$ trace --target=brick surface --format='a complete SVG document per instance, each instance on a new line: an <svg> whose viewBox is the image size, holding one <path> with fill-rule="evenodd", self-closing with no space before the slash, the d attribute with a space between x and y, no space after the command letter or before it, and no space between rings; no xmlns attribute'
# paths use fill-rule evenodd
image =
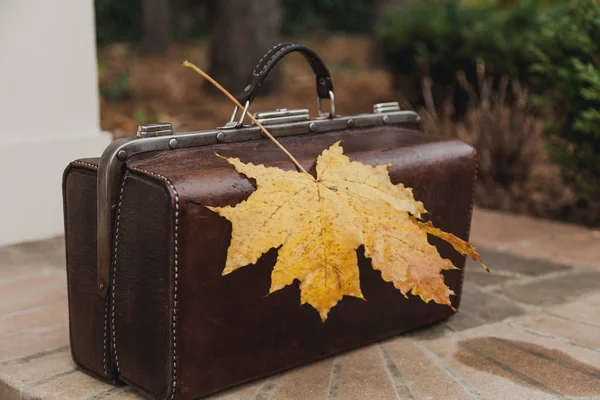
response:
<svg viewBox="0 0 600 400"><path fill-rule="evenodd" d="M600 294L595 294L583 300L578 301L562 306L551 308L548 312L553 315L564 318L568 321L573 321L588 325L600 327Z"/></svg>
<svg viewBox="0 0 600 400"><path fill-rule="evenodd" d="M25 333L18 335L11 336L0 341L0 362L26 357L43 351L56 349L68 345L68 324L63 324L56 326L52 326L46 329Z"/></svg>
<svg viewBox="0 0 600 400"><path fill-rule="evenodd" d="M0 315L22 311L30 308L39 307L40 305L54 303L65 300L67 296L66 279L64 273L52 273L50 274L37 274L0 282Z"/></svg>
<svg viewBox="0 0 600 400"><path fill-rule="evenodd" d="M68 320L67 302L62 300L57 302L43 305L25 310L8 314L0 315L0 340L11 335L22 333L38 328L42 328L59 324L66 324Z"/></svg>
<svg viewBox="0 0 600 400"><path fill-rule="evenodd" d="M465 384L465 389L472 393L474 398L496 400L503 400L556 399L556 396L527 386L523 380L511 375L507 376L504 368L491 361L470 352L461 347L457 342L446 339L442 339L423 343L424 348L431 353L430 357L439 363L455 377Z"/></svg>
<svg viewBox="0 0 600 400"><path fill-rule="evenodd" d="M112 386L102 382L78 371L74 371L64 375L43 383L37 384L27 388L23 392L23 400L65 400L86 399L96 395L101 395L107 393L111 393L115 390Z"/></svg>
<svg viewBox="0 0 600 400"><path fill-rule="evenodd" d="M489 274L482 270L478 262L476 262L469 258L466 264L467 277L472 272L476 272L487 275L489 279L505 278L507 276L538 276L555 272L565 271L571 269L569 266L546 260L538 260L525 258L504 252L496 252L488 250L481 250L480 254L486 264L492 272Z"/></svg>
<svg viewBox="0 0 600 400"><path fill-rule="evenodd" d="M590 325L566 320L549 315L534 315L521 318L514 322L518 325L540 333L555 337L567 339L573 342L581 344L600 351L600 327Z"/></svg>
<svg viewBox="0 0 600 400"><path fill-rule="evenodd" d="M40 263L31 263L29 259L24 255L10 248L5 247L0 249L0 279L5 279L14 276L20 275L26 270L30 272L37 272ZM26 269L29 264L34 268Z"/></svg>
<svg viewBox="0 0 600 400"><path fill-rule="evenodd" d="M349 400L376 399L392 399L396 397L394 387L388 375L384 361L378 346L374 345L345 354L342 358L340 378L339 395L339 399ZM364 367L368 364L368 368Z"/></svg>
<svg viewBox="0 0 600 400"><path fill-rule="evenodd" d="M494 269L493 273L489 273L483 270L482 270L480 266L468 266L465 271L465 280L473 283L479 286L486 287L484 286L499 285L504 284L512 280L518 279L514 276L510 276L504 275L499 274L494 264L492 264ZM486 258L483 258L486 263L488 262Z"/></svg>
<svg viewBox="0 0 600 400"><path fill-rule="evenodd" d="M219 393L213 395L206 398L208 400L247 400L256 399L259 394L267 385L266 385L270 380L270 378L260 380L251 382Z"/></svg>
<svg viewBox="0 0 600 400"><path fill-rule="evenodd" d="M19 272L19 270L26 270L34 268L40 268L65 269L65 251L64 238L61 236L54 238L37 242L25 243L11 246L0 249L0 275L6 276L8 271L12 267L16 267L13 272Z"/></svg>
<svg viewBox="0 0 600 400"><path fill-rule="evenodd" d="M385 347L397 366L400 374L409 390L410 396L415 399L423 399L429 397L433 399L461 400L469 398L470 394L455 380L443 369L424 353L420 348L415 345L413 340L398 338L389 341L385 343ZM400 397L402 399L409 396Z"/></svg>
<svg viewBox="0 0 600 400"><path fill-rule="evenodd" d="M0 380L6 384L4 394L0 389L0 399L5 400L20 399L20 392L26 387L35 385L38 382L42 382L67 372L75 370L75 366L71 359L70 351L66 346L58 350L44 353L29 357L0 363Z"/></svg>
<svg viewBox="0 0 600 400"><path fill-rule="evenodd" d="M58 265L46 259L33 259L29 256L13 250L9 248L0 248L0 283L26 275L39 274L46 274L59 271L61 272L65 270L64 264Z"/></svg>
<svg viewBox="0 0 600 400"><path fill-rule="evenodd" d="M120 388L116 389L114 393L109 393L106 397L102 397L102 400L141 400L145 398L130 388Z"/></svg>
<svg viewBox="0 0 600 400"><path fill-rule="evenodd" d="M595 368L600 368L600 358L597 351L580 346L575 342L563 340L563 338L535 333L531 332L514 322L503 322L485 326L478 329L461 332L451 338L456 341L473 338L482 337L498 337L513 341L528 342L545 348L550 352L554 351L566 354L579 361Z"/></svg>
<svg viewBox="0 0 600 400"><path fill-rule="evenodd" d="M494 273L486 274L476 263L468 262L460 312L445 322L374 345L211 395L210 400L359 399L551 399L559 398L600 399L600 271L594 269L600 261L600 233L583 228L476 209L471 237L475 244L492 250L478 249ZM63 237L30 243L0 249L0 399L76 400L136 400L144 398L131 389L107 385L76 370L69 353Z"/></svg>
<svg viewBox="0 0 600 400"><path fill-rule="evenodd" d="M567 234L586 232L587 229L577 226L542 220L520 215L516 215L500 212L487 210L479 208L474 208L470 238L471 242L477 246L489 249L501 249L510 248L510 246L520 242L529 242L544 238Z"/></svg>
<svg viewBox="0 0 600 400"><path fill-rule="evenodd" d="M15 251L35 257L40 258L46 258L49 254L60 253L64 254L65 246L64 236L57 236L52 238L40 241L26 242L10 246L9 248Z"/></svg>
<svg viewBox="0 0 600 400"><path fill-rule="evenodd" d="M576 343L570 344L559 338L539 335L527 331L512 323L500 323L455 335L453 339L460 349L452 356L460 363L481 371L488 369L494 379L499 375L524 387L536 389L541 393L550 393L559 398L600 398L600 358L596 351L582 348ZM468 371L463 376L469 381L474 380Z"/></svg>
<svg viewBox="0 0 600 400"><path fill-rule="evenodd" d="M66 288L66 274L62 272L52 271L18 276L0 281L0 296L8 298L8 296L13 296L19 293L27 293L57 287Z"/></svg>
<svg viewBox="0 0 600 400"><path fill-rule="evenodd" d="M451 317L446 324L451 330L458 331L502 320L510 317L522 315L524 312L521 308L493 294L484 292L471 282L465 282L463 286L462 300L458 313Z"/></svg>
<svg viewBox="0 0 600 400"><path fill-rule="evenodd" d="M326 399L329 393L331 377L333 370L334 359L330 358L304 367L298 368L289 372L281 379L273 393L269 399L273 400L302 399L310 398L317 399Z"/></svg>
<svg viewBox="0 0 600 400"><path fill-rule="evenodd" d="M585 294L600 290L600 271L583 271L566 275L562 275L547 279L535 281L528 284L520 285L510 285L499 290L503 295L520 302L535 305L545 306L563 303L569 300Z"/></svg>
<svg viewBox="0 0 600 400"><path fill-rule="evenodd" d="M557 395L581 396L585 395L600 394L597 389L600 389L597 370L578 367L580 363L573 359L562 359L554 353L546 352L545 348L534 345L529 342L512 341L496 337L483 337L460 342L461 350L466 350L469 354L483 360L487 363L502 369L501 373L513 380L520 381L524 385L540 391Z"/></svg>
<svg viewBox="0 0 600 400"><path fill-rule="evenodd" d="M554 235L530 242L519 243L518 245L512 246L511 251L517 254L530 258L537 258L550 259L560 263L567 263L571 265L580 266L600 267L600 231L585 231L570 234Z"/></svg>

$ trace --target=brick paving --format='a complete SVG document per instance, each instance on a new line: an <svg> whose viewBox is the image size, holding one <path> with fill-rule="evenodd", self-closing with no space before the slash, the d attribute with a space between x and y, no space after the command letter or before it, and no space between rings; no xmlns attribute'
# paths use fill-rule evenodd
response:
<svg viewBox="0 0 600 400"><path fill-rule="evenodd" d="M358 399L600 399L600 232L579 227L481 210L475 210L471 239L480 249L493 274L483 273L475 263L468 262L461 311L446 322L232 389L212 396L211 400ZM142 399L128 387L113 387L95 380L77 370L70 358L63 241L61 237L52 240L0 248L0 400L30 399L35 400L111 400Z"/></svg>

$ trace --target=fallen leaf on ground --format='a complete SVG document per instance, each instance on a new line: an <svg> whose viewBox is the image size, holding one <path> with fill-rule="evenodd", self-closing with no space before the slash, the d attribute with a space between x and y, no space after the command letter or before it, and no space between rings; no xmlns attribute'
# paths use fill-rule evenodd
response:
<svg viewBox="0 0 600 400"><path fill-rule="evenodd" d="M473 246L459 238L418 220L426 210L421 202L415 200L411 189L401 184L391 184L388 171L389 165L370 166L349 160L338 142L322 153L316 163L317 178L307 173L243 163L237 158L227 158L237 171L256 181L257 190L246 200L233 207L208 207L232 222L232 237L223 274L228 274L240 268L257 262L260 257L270 249L279 247L277 261L272 272L270 293L282 289L296 280L300 280L301 304L308 303L318 311L325 322L329 312L345 295L362 298L356 249L364 244L365 256L372 260L372 267L380 271L384 280L392 283L405 297L409 294L418 295L425 303L430 301L451 306L450 295L455 294L446 285L441 271L456 268L450 261L441 257L436 248L427 242L427 233L449 242L459 253L471 255L474 259L482 261Z"/></svg>

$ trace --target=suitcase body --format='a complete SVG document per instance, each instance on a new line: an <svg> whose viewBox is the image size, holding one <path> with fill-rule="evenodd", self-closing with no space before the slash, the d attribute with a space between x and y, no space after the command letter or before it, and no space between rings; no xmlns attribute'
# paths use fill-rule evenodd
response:
<svg viewBox="0 0 600 400"><path fill-rule="evenodd" d="M297 283L267 296L277 250L268 251L257 263L222 277L231 233L231 223L205 207L235 205L255 191L254 184L213 153L290 170L294 165L270 140L262 138L256 126L140 138L114 142L100 159L76 160L67 167L63 181L71 344L73 358L84 371L110 382L124 381L152 399L194 399L244 382L336 354L448 318L454 313L450 307L424 302L412 295L405 299L393 285L382 280L359 249L360 286L367 301L346 297L332 310L325 324L309 305L301 305ZM417 131L418 117L413 112L394 111L354 116L295 121L278 120L268 127L309 172L322 151L340 139L350 159L373 165L391 163L391 181L413 187L416 199L423 201L435 226L468 240L477 157L472 147L455 140L430 140ZM451 302L458 309L462 287L464 258L443 242L430 238L442 256L449 259L460 269L443 272L446 284L456 293Z"/></svg>

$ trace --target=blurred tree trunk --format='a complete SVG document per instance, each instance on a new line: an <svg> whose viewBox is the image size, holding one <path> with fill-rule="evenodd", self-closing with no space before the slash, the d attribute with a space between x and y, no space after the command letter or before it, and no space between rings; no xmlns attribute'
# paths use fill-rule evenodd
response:
<svg viewBox="0 0 600 400"><path fill-rule="evenodd" d="M141 50L146 54L156 55L161 54L167 49L171 42L171 31L170 27L171 19L169 0L142 0L143 34Z"/></svg>
<svg viewBox="0 0 600 400"><path fill-rule="evenodd" d="M371 34L373 43L372 50L372 64L375 66L380 66L383 62L383 55L378 38L377 31L381 23L385 20L386 14L400 9L408 3L408 0L375 0L374 5L375 9L373 14L373 18Z"/></svg>
<svg viewBox="0 0 600 400"><path fill-rule="evenodd" d="M280 21L280 0L218 0L211 3L210 14L212 21L210 51L210 74L229 91L235 95L242 91L255 66L267 50L279 43ZM269 75L259 92L263 94L277 87L280 75L277 66Z"/></svg>

